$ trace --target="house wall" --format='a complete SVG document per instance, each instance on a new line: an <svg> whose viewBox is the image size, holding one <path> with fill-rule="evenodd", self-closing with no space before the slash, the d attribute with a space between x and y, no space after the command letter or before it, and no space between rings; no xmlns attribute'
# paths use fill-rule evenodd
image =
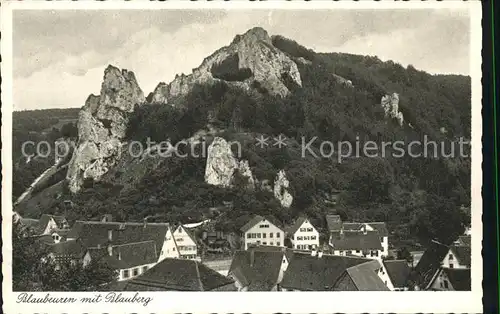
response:
<svg viewBox="0 0 500 314"><path fill-rule="evenodd" d="M381 264L381 267L378 273L379 278L382 280L389 290L393 291L396 290L393 285L391 280L383 263L379 263Z"/></svg>
<svg viewBox="0 0 500 314"><path fill-rule="evenodd" d="M380 250L372 250L368 251L356 250L333 250L333 255L342 256L350 256L365 257L367 258L381 260L382 258L382 251Z"/></svg>
<svg viewBox="0 0 500 314"><path fill-rule="evenodd" d="M430 290L449 291L454 291L454 289L449 280L446 274L443 270L439 270L439 271L434 280L430 286Z"/></svg>
<svg viewBox="0 0 500 314"><path fill-rule="evenodd" d="M285 272L288 266L289 262L285 255L283 257L282 264L280 270L280 272L278 276L277 284L280 284L283 278Z"/></svg>
<svg viewBox="0 0 500 314"><path fill-rule="evenodd" d="M284 232L279 228L267 220L265 220L260 222L251 228L244 234L243 241L244 245L244 249L247 250L250 244L257 244L284 247Z"/></svg>
<svg viewBox="0 0 500 314"><path fill-rule="evenodd" d="M53 218L49 219L49 220L45 229L42 233L43 235L47 235L52 233L53 230L57 229L57 225L54 220Z"/></svg>
<svg viewBox="0 0 500 314"><path fill-rule="evenodd" d="M460 264L458 259L457 258L452 252L452 250L449 250L449 251L445 257L442 262L442 267L447 268L459 268L463 269L468 268L466 265L462 265Z"/></svg>
<svg viewBox="0 0 500 314"><path fill-rule="evenodd" d="M389 249L388 236L384 236L381 241L382 251L382 255L384 256L388 256L389 252ZM368 231L375 231L375 229L369 225L367 224L365 224L367 232Z"/></svg>
<svg viewBox="0 0 500 314"><path fill-rule="evenodd" d="M315 227L307 220L306 220L295 233L296 234L291 235L291 241L294 249L308 250L315 249L319 246L319 234Z"/></svg>
<svg viewBox="0 0 500 314"><path fill-rule="evenodd" d="M348 272L344 272L344 273L335 284L334 288L332 289L335 291L358 291L357 287L356 286L350 277L347 273Z"/></svg>
<svg viewBox="0 0 500 314"><path fill-rule="evenodd" d="M190 259L199 259L197 249L197 245L187 233L182 226L179 226L173 233L174 238L177 245L177 249L181 258Z"/></svg>
<svg viewBox="0 0 500 314"><path fill-rule="evenodd" d="M155 263L151 263L153 264L146 264L126 269L121 269L119 270L119 274L118 281L128 280L132 278L136 277L140 275L155 265L157 264ZM134 270L137 270L137 274L135 276L134 274ZM128 276L125 276L127 271L128 271Z"/></svg>
<svg viewBox="0 0 500 314"><path fill-rule="evenodd" d="M174 239L172 232L170 228L168 228L165 237L159 256L158 262L159 262L166 258L179 258L179 253L177 249L175 244Z"/></svg>

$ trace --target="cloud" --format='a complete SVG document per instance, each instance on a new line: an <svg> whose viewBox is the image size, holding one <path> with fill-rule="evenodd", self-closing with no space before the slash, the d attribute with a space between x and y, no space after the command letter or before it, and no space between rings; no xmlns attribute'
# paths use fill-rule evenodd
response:
<svg viewBox="0 0 500 314"><path fill-rule="evenodd" d="M437 73L445 72L468 73L468 17L463 11L440 13L429 11L414 12L397 10L385 11L322 10L318 11L266 10L242 11L213 11L69 11L64 13L51 11L20 13L14 14L14 97L16 109L34 109L48 107L81 107L90 93L99 93L104 68L109 64L134 71L141 87L146 95L161 81L169 83L179 73L189 74L206 57L222 46L228 45L236 34L242 33L254 26L262 26L272 34L279 34L293 39L305 46L321 52L339 51L360 54L377 55L382 59L392 59L405 65L411 64L418 68Z"/></svg>

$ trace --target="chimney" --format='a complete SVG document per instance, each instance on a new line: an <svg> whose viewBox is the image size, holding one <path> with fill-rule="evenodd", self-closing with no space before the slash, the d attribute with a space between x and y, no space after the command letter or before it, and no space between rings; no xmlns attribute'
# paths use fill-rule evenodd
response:
<svg viewBox="0 0 500 314"><path fill-rule="evenodd" d="M316 256L317 255L317 251L316 250L312 250L311 252L311 256Z"/></svg>
<svg viewBox="0 0 500 314"><path fill-rule="evenodd" d="M107 249L109 257L110 256L112 256L113 250L111 245L108 245Z"/></svg>
<svg viewBox="0 0 500 314"><path fill-rule="evenodd" d="M113 230L108 230L108 240L111 241L113 240Z"/></svg>

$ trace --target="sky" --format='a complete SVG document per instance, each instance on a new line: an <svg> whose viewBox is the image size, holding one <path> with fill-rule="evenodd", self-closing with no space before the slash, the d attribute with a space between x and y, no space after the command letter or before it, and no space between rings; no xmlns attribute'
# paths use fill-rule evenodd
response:
<svg viewBox="0 0 500 314"><path fill-rule="evenodd" d="M110 64L133 71L145 96L153 91L159 82L169 82L178 74L187 74L200 65L203 59L221 47L229 44L236 35L256 26L261 26L271 35L282 35L318 52L342 52L365 55L375 55L384 60L392 60L406 66L410 64L418 69L433 73L469 74L470 24L468 10L449 10L340 10L331 10L161 10L101 10L13 11L13 32L14 110L81 107L90 93L98 95L105 67Z"/></svg>

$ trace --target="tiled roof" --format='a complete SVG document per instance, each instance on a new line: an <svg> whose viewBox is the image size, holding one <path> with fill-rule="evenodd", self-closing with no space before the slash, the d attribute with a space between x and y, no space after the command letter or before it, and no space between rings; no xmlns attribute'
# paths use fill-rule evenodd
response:
<svg viewBox="0 0 500 314"><path fill-rule="evenodd" d="M155 242L157 250L161 250L169 225L165 223L135 223L103 222L77 221L67 236L68 239L80 238L86 247L93 247L104 246L110 243L116 245L141 242L153 240ZM111 241L108 239L110 229L112 234Z"/></svg>
<svg viewBox="0 0 500 314"><path fill-rule="evenodd" d="M53 253L56 257L60 256L64 256L68 257L77 258L83 257L85 253L85 249L81 241L75 240L70 241L64 241L54 244L49 244L48 246L49 252Z"/></svg>
<svg viewBox="0 0 500 314"><path fill-rule="evenodd" d="M340 216L341 215L326 215L326 221L328 228L329 232L341 230L340 229L342 228L342 222Z"/></svg>
<svg viewBox="0 0 500 314"><path fill-rule="evenodd" d="M260 222L264 220L266 220L273 224L277 227L280 228L280 225L274 218L270 217L265 217L258 215L255 216L243 226L240 229L243 233L247 231Z"/></svg>
<svg viewBox="0 0 500 314"><path fill-rule="evenodd" d="M20 221L24 226L34 228L38 228L39 222L39 220L37 219L25 218L21 218Z"/></svg>
<svg viewBox="0 0 500 314"><path fill-rule="evenodd" d="M443 270L446 274L451 284L455 290L460 291L470 291L471 289L471 270L470 268L466 269L462 269L456 268L452 269L448 268L443 268Z"/></svg>
<svg viewBox="0 0 500 314"><path fill-rule="evenodd" d="M449 247L436 241L432 241L431 243L422 256L419 261L415 268L414 274L412 276L412 281L419 286L420 289L426 289L431 282L434 276L438 271L444 258L449 251Z"/></svg>
<svg viewBox="0 0 500 314"><path fill-rule="evenodd" d="M459 236L458 242L460 245L464 245L469 246L471 245L471 236L469 235L465 235L467 236Z"/></svg>
<svg viewBox="0 0 500 314"><path fill-rule="evenodd" d="M366 232L366 234L361 231L344 231L343 233L337 232L331 234L330 243L334 250L381 250L382 248L380 241L380 237L378 232L374 231L370 231Z"/></svg>
<svg viewBox="0 0 500 314"><path fill-rule="evenodd" d="M471 248L470 246L460 245L452 245L450 249L451 249L453 253L458 259L460 263L460 264L465 265L469 267L471 266Z"/></svg>
<svg viewBox="0 0 500 314"><path fill-rule="evenodd" d="M389 235L387 234L389 233L385 222L367 222L366 224L370 226L374 229L379 232L380 236L384 237Z"/></svg>
<svg viewBox="0 0 500 314"><path fill-rule="evenodd" d="M233 275L237 280L245 286L248 286L248 291L269 291L278 284L278 279L284 255L284 252L272 251L266 251L250 250L248 251L238 251L234 254L230 268L229 273Z"/></svg>
<svg viewBox="0 0 500 314"><path fill-rule="evenodd" d="M403 288L407 286L407 283L411 270L406 260L386 260L383 261L385 268L392 283L395 288Z"/></svg>
<svg viewBox="0 0 500 314"><path fill-rule="evenodd" d="M361 230L364 225L363 223L353 222L345 222L343 223L342 224L342 229L345 231L357 231Z"/></svg>
<svg viewBox="0 0 500 314"><path fill-rule="evenodd" d="M282 288L306 291L332 291L337 281L344 272L349 268L353 266L371 261L371 260L364 258L347 257L330 255L324 255L320 257L309 254L295 252L289 264L281 283Z"/></svg>
<svg viewBox="0 0 500 314"><path fill-rule="evenodd" d="M39 221L39 232L43 232L45 229L51 218L52 219L53 219L57 226L57 228L62 229L67 222L66 218L63 216L58 216L46 214L42 214L42 215Z"/></svg>
<svg viewBox="0 0 500 314"><path fill-rule="evenodd" d="M124 290L129 291L210 291L222 289L228 285L234 285L234 281L229 278L224 276L196 261L192 260L166 258L139 276L128 281L127 285L125 286Z"/></svg>
<svg viewBox="0 0 500 314"><path fill-rule="evenodd" d="M302 224L308 220L306 217L299 217L295 222L287 231L288 234L291 235L295 234L299 229L302 225Z"/></svg>
<svg viewBox="0 0 500 314"><path fill-rule="evenodd" d="M258 245L256 246L252 246L247 249L250 250L268 252L283 252L289 261L292 257L294 252L294 250L286 247L270 246L264 245Z"/></svg>
<svg viewBox="0 0 500 314"><path fill-rule="evenodd" d="M110 247L112 251L110 256L107 248L102 248L98 249L94 248L89 249L89 253L92 259L104 259L111 266L116 269L126 269L148 264L152 264L156 262L158 258L157 256L156 245L154 241L147 241L143 242L132 243L114 246Z"/></svg>
<svg viewBox="0 0 500 314"><path fill-rule="evenodd" d="M358 291L385 291L389 290L385 284L382 281L378 275L378 272L381 267L380 262L376 260L372 260L348 268L346 271L352 280Z"/></svg>

